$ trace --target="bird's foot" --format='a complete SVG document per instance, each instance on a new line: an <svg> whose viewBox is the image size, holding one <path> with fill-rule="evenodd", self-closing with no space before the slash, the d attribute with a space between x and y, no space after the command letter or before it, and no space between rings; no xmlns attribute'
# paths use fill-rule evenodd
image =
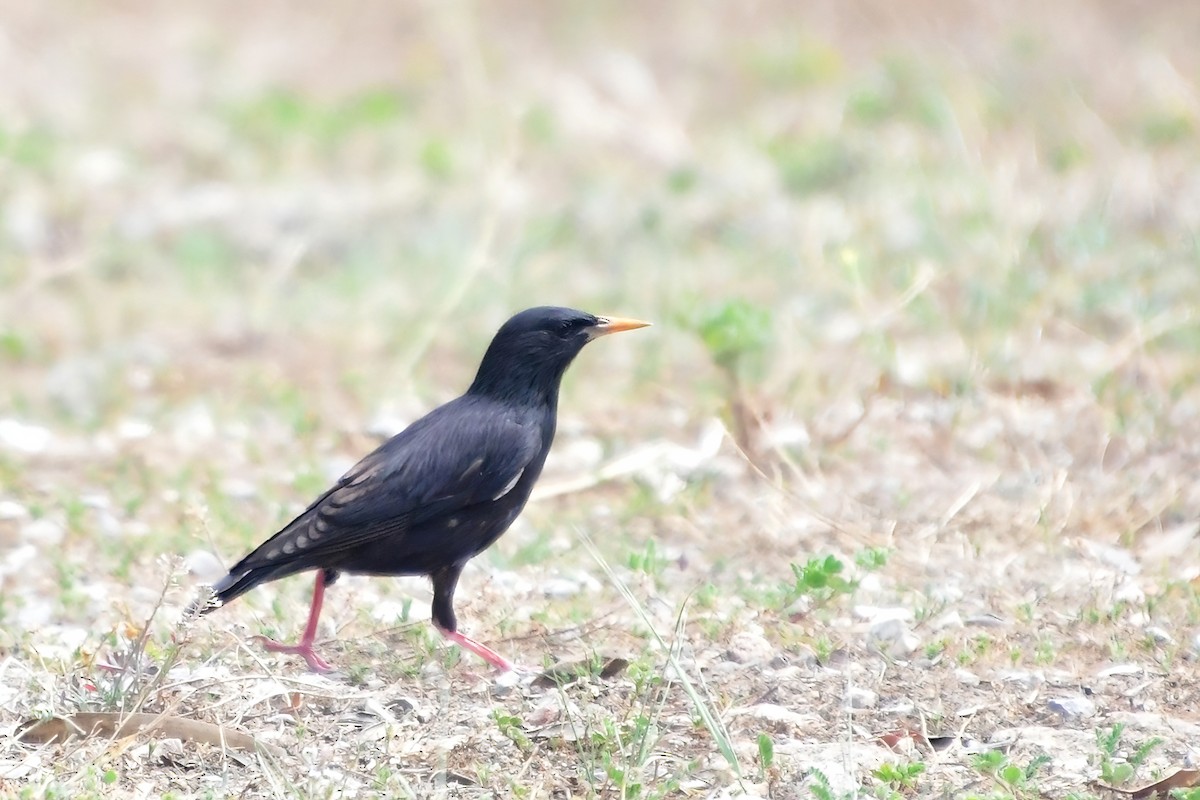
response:
<svg viewBox="0 0 1200 800"><path fill-rule="evenodd" d="M262 635L252 637L257 641L268 651L302 656L312 672L325 673L333 671L334 667L327 662L316 653L312 641L303 640L299 643L291 645L281 643Z"/></svg>
<svg viewBox="0 0 1200 800"><path fill-rule="evenodd" d="M458 645L482 658L498 670L505 672L513 671L518 669L515 665L490 648L456 631L451 631L438 627L444 638Z"/></svg>

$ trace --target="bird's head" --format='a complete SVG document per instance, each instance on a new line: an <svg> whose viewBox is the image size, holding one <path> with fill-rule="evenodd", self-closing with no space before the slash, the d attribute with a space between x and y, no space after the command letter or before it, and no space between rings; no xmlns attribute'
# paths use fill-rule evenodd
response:
<svg viewBox="0 0 1200 800"><path fill-rule="evenodd" d="M600 336L647 326L651 323L626 318L598 316L586 312L560 307L536 307L518 313L501 326L488 347L476 377L468 393L517 399L534 396L551 400L557 396L558 386L566 369L585 344Z"/></svg>

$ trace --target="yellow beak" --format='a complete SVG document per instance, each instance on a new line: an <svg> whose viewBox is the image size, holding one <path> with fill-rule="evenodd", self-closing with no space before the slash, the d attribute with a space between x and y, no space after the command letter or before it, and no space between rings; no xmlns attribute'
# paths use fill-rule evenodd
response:
<svg viewBox="0 0 1200 800"><path fill-rule="evenodd" d="M650 326L651 323L635 319L618 317L598 317L599 321L592 329L592 338L629 330Z"/></svg>

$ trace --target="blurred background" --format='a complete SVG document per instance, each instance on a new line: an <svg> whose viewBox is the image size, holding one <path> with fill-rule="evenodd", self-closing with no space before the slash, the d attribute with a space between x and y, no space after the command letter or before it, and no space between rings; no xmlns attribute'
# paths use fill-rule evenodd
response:
<svg viewBox="0 0 1200 800"><path fill-rule="evenodd" d="M1111 602L1117 581L1109 575L1097 587L1095 547L1129 548L1158 586L1189 586L1200 563L1193 524L1200 499L1200 5L1190 2L387 2L333 4L63 0L0 5L0 647L21 658L60 659L51 671L67 674L122 619L143 620L170 573L162 554L206 554L227 564L282 523L357 456L469 383L487 340L510 314L533 304L565 305L643 318L657 327L590 347L567 375L558 445L539 501L459 589L471 631L522 634L586 616L597 568L577 545L578 528L664 600L669 618L698 585L721 622L694 633L719 645L746 613L774 647L803 648L825 634L781 612L796 596L762 597L752 588L793 578L789 566L830 551L848 557L860 547L884 548L893 567L873 585L875 604L1001 613L1032 603L1028 630L1006 652L1034 652L1043 602L1068 615ZM363 634L396 619L405 593L418 592L412 619L424 619L427 594L391 581L349 582L339 628ZM289 630L308 597L303 580L269 586L213 626L234 621ZM1114 627L1074 657L1091 660L1126 622L1141 631L1145 618L1105 617ZM1183 626L1195 623L1190 590L1158 609ZM388 621L355 609L391 597ZM566 581L549 604L540 592L546 580Z"/></svg>

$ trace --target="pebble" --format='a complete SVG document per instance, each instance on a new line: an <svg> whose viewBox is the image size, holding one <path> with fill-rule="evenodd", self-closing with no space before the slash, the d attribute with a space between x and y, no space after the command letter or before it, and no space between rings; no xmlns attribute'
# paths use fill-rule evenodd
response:
<svg viewBox="0 0 1200 800"><path fill-rule="evenodd" d="M1144 629L1145 634L1153 640L1157 645L1168 646L1175 644L1175 638L1165 629L1158 626L1149 626Z"/></svg>
<svg viewBox="0 0 1200 800"><path fill-rule="evenodd" d="M556 577L545 580L542 585L542 592L545 597L553 599L564 599L572 597L580 592L581 588L578 583L572 580L560 577Z"/></svg>
<svg viewBox="0 0 1200 800"><path fill-rule="evenodd" d="M1042 674L1035 672L1020 670L1004 670L999 673L1000 682L1017 684L1027 689L1032 689L1044 683L1045 679Z"/></svg>
<svg viewBox="0 0 1200 800"><path fill-rule="evenodd" d="M908 716L916 713L916 705L911 699L905 698L901 698L892 704L882 709L882 713L893 716Z"/></svg>
<svg viewBox="0 0 1200 800"><path fill-rule="evenodd" d="M777 704L767 703L759 703L749 706L734 708L728 712L729 716L750 716L757 720L764 722L789 724L795 727L809 727L821 720L816 714L805 714Z"/></svg>
<svg viewBox="0 0 1200 800"><path fill-rule="evenodd" d="M22 519L28 517L28 511L26 507L20 503L10 500L0 500L0 521Z"/></svg>
<svg viewBox="0 0 1200 800"><path fill-rule="evenodd" d="M904 621L898 618L887 618L872 624L868 632L868 640L870 644L889 656L900 657L909 655L920 646L920 638L912 632Z"/></svg>
<svg viewBox="0 0 1200 800"><path fill-rule="evenodd" d="M9 574L16 574L20 572L29 564L37 560L38 550L34 545L27 543L6 551L0 563L0 575Z"/></svg>
<svg viewBox="0 0 1200 800"><path fill-rule="evenodd" d="M53 547L59 545L65 537L65 531L62 526L49 519L41 518L30 522L22 528L22 537L28 542L44 547Z"/></svg>
<svg viewBox="0 0 1200 800"><path fill-rule="evenodd" d="M220 481L219 486L219 491L228 498L236 500L246 500L253 499L258 493L258 489L256 485L248 480L240 478L225 478Z"/></svg>
<svg viewBox="0 0 1200 800"><path fill-rule="evenodd" d="M0 447L25 454L36 454L45 451L50 444L52 437L51 432L43 427L26 423L10 418L0 419Z"/></svg>
<svg viewBox="0 0 1200 800"><path fill-rule="evenodd" d="M223 577L227 571L221 561L211 552L204 550L197 550L189 554L185 559L185 566L188 573L205 583L211 583Z"/></svg>
<svg viewBox="0 0 1200 800"><path fill-rule="evenodd" d="M126 419L118 423L116 430L117 437L124 440L139 440L148 438L154 433L154 429L152 425L145 421L140 419Z"/></svg>
<svg viewBox="0 0 1200 800"><path fill-rule="evenodd" d="M935 618L929 624L929 628L936 633L951 628L956 629L963 628L965 624L963 619L957 611L952 610L944 613Z"/></svg>
<svg viewBox="0 0 1200 800"><path fill-rule="evenodd" d="M879 698L877 693L869 689L861 687L848 687L845 694L844 703L847 708L854 709L865 709L874 708L878 703Z"/></svg>
<svg viewBox="0 0 1200 800"><path fill-rule="evenodd" d="M1094 716L1097 710L1095 703L1081 695L1053 698L1047 701L1048 707L1063 718L1067 723Z"/></svg>
<svg viewBox="0 0 1200 800"><path fill-rule="evenodd" d="M964 668L955 668L954 674L961 684L972 687L979 686L982 682L980 677L976 674Z"/></svg>
<svg viewBox="0 0 1200 800"><path fill-rule="evenodd" d="M515 670L509 670L496 675L493 682L494 689L494 693L499 694L504 694L521 684L522 676L520 672Z"/></svg>
<svg viewBox="0 0 1200 800"><path fill-rule="evenodd" d="M1135 575L1141 572L1141 565L1131 551L1125 548L1093 541L1081 540L1080 545L1085 554L1097 561L1122 573L1129 575Z"/></svg>
<svg viewBox="0 0 1200 800"><path fill-rule="evenodd" d="M410 424L410 420L405 417L382 411L371 418L365 427L365 432L381 439L388 439L404 430Z"/></svg>
<svg viewBox="0 0 1200 800"><path fill-rule="evenodd" d="M1117 601L1134 605L1141 606L1145 601L1145 594L1139 583L1135 579L1127 578L1118 584L1113 593L1113 599Z"/></svg>
<svg viewBox="0 0 1200 800"><path fill-rule="evenodd" d="M744 630L736 633L731 637L727 648L726 655L729 660L739 664L752 665L769 662L775 656L775 651L771 644L760 632L751 630Z"/></svg>

